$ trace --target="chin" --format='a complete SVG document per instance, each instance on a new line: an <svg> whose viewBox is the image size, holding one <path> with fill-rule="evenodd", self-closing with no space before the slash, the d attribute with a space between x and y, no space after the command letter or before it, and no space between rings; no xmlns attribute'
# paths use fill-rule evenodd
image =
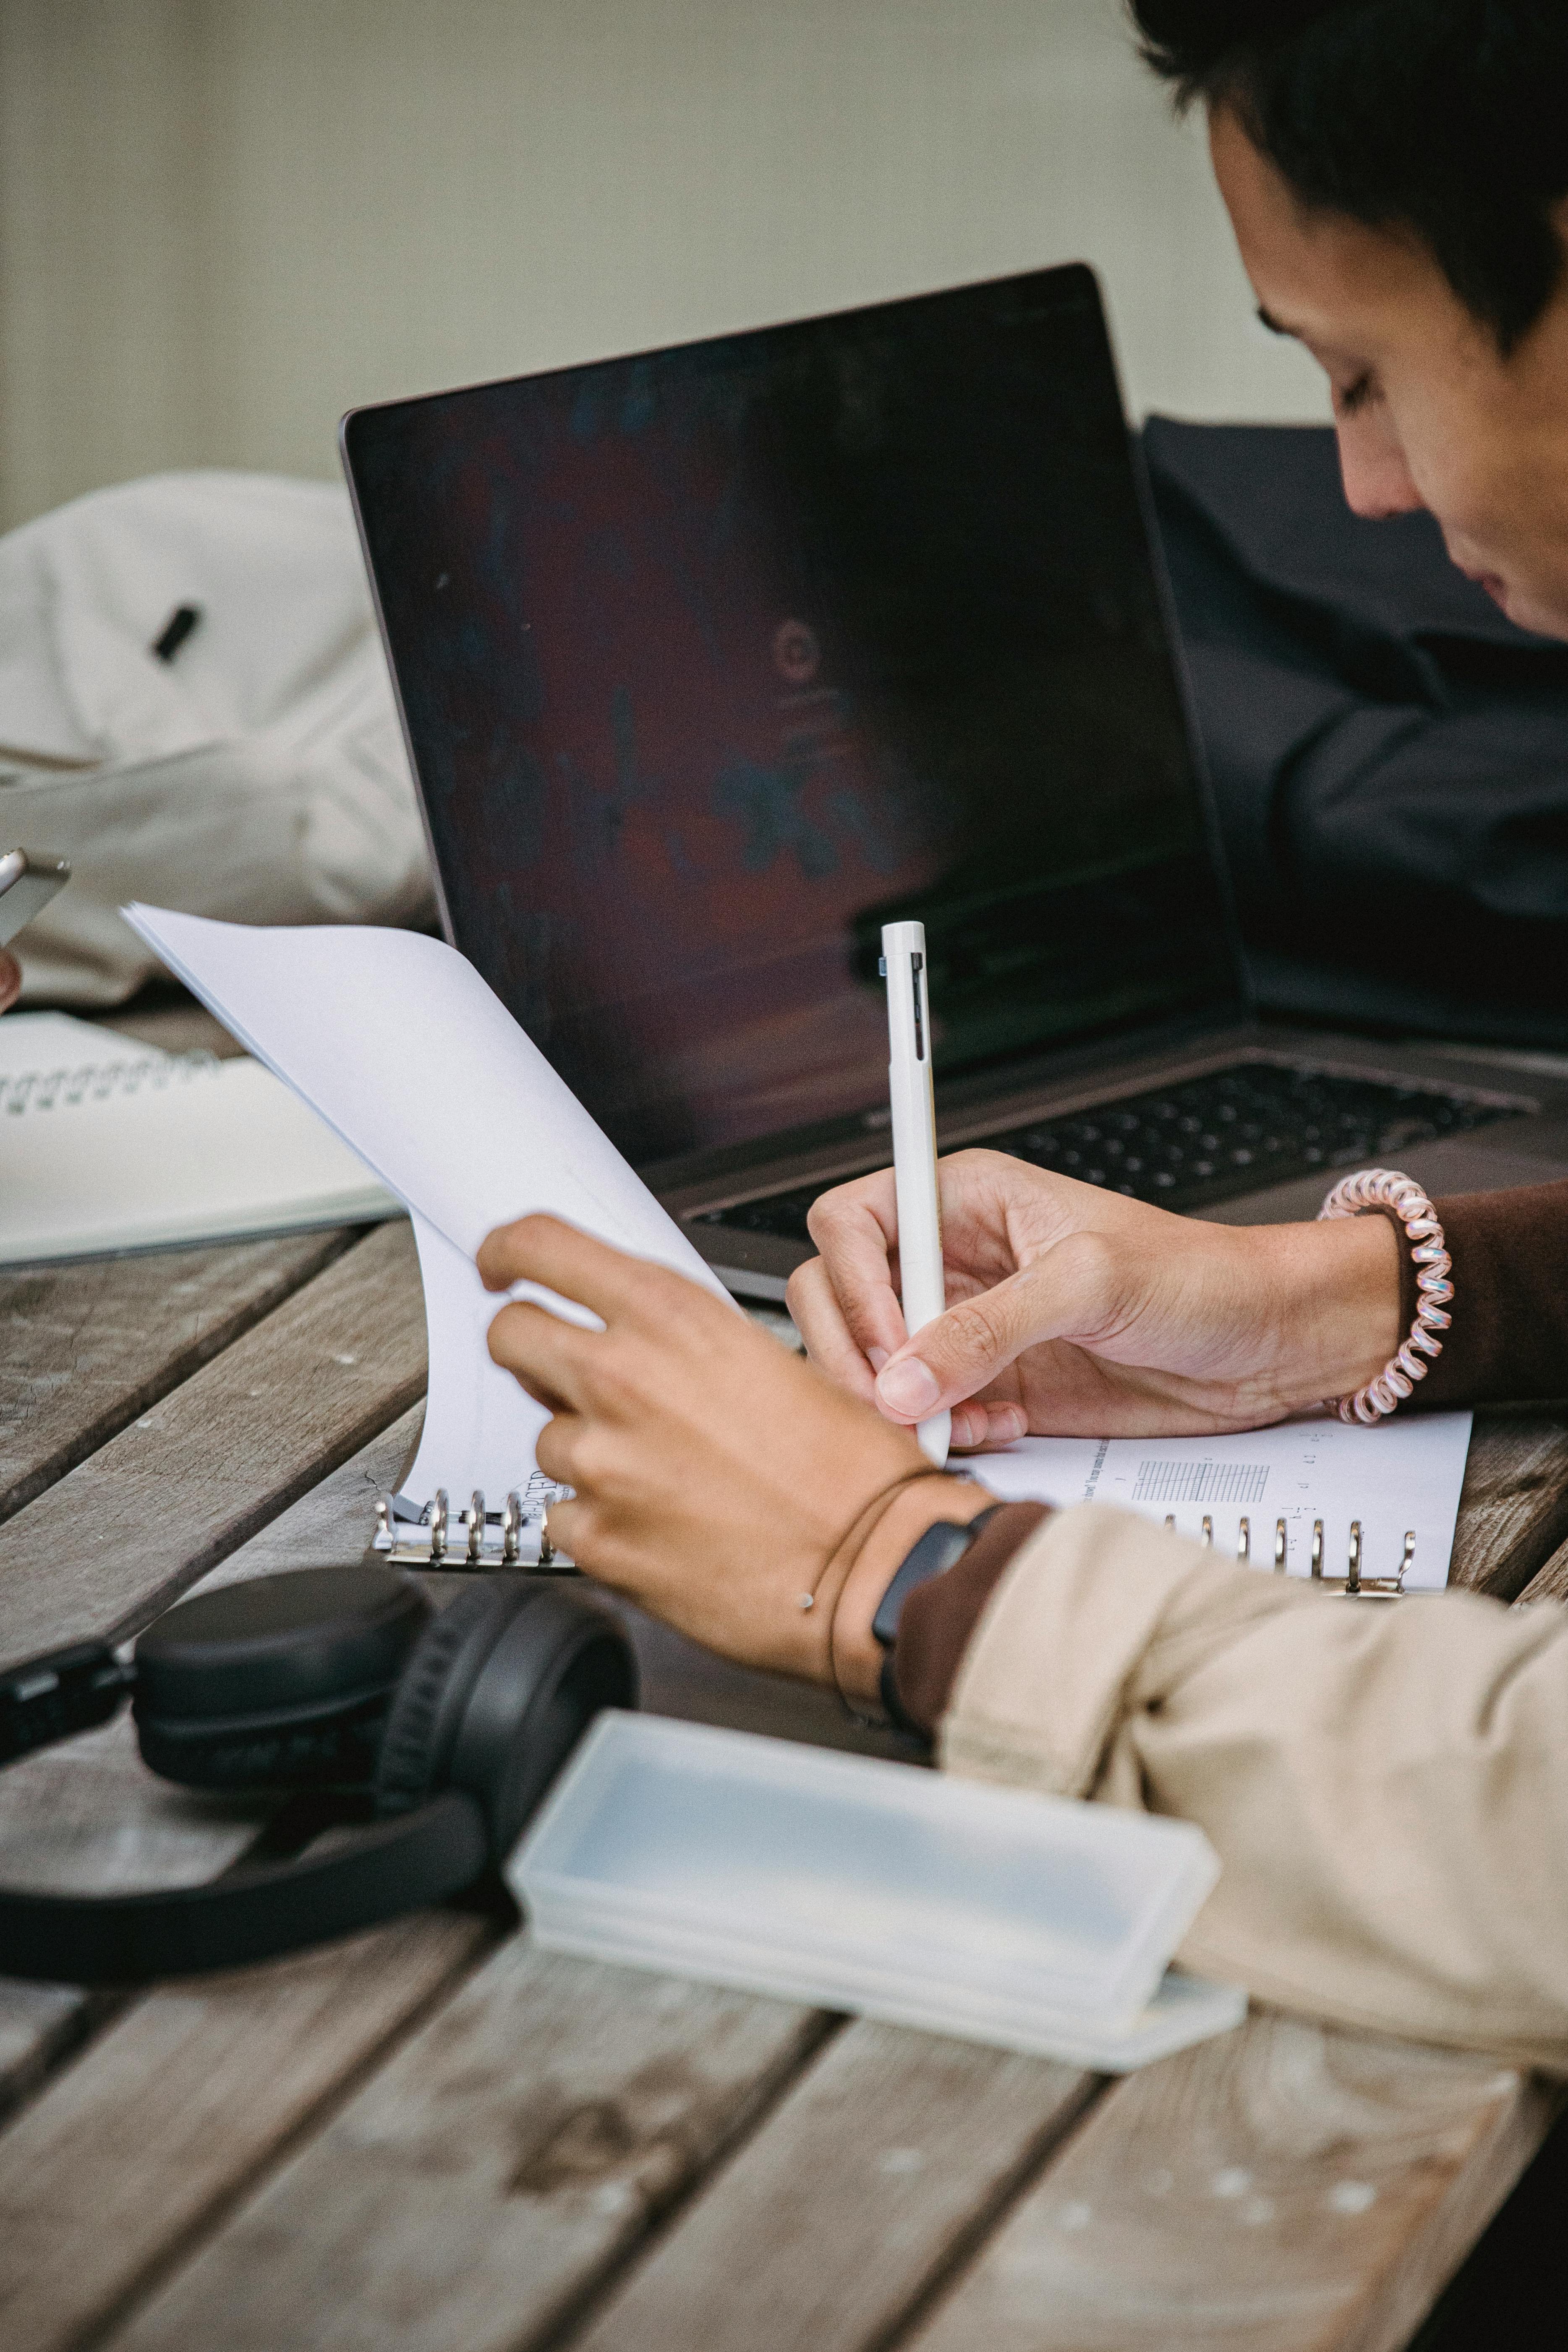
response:
<svg viewBox="0 0 1568 2352"><path fill-rule="evenodd" d="M1500 591L1488 584L1488 590L1507 617L1520 629L1555 640L1568 641L1568 594L1539 595L1510 590L1504 583Z"/></svg>
<svg viewBox="0 0 1568 2352"><path fill-rule="evenodd" d="M1451 559L1472 583L1482 589L1515 626L1531 633L1568 642L1568 583L1549 582L1538 589L1519 587L1504 574L1487 568L1483 562L1465 561L1451 555Z"/></svg>

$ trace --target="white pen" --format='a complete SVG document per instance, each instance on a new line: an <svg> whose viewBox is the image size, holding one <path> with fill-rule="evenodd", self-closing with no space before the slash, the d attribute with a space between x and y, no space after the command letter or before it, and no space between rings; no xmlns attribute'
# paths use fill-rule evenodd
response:
<svg viewBox="0 0 1568 2352"><path fill-rule="evenodd" d="M911 1336L945 1311L945 1290L937 1169L924 924L909 920L882 927L882 971L886 978L890 1049L889 1085L902 1306L907 1332ZM938 1467L946 1465L951 1437L951 1412L945 1410L920 1422L915 1432L923 1451Z"/></svg>

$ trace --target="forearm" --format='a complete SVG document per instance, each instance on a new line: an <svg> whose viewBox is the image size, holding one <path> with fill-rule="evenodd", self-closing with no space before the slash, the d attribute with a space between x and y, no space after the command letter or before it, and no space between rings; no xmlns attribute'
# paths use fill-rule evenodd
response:
<svg viewBox="0 0 1568 2352"><path fill-rule="evenodd" d="M1568 2068L1568 1619L1552 1611L1510 1612L1465 1593L1384 1607L1353 1604L1276 1583L1120 1513L1082 1506L1050 1519L1023 1549L994 1590L964 1656L940 1736L942 1763L963 1773L1179 1815L1198 1822L1221 1855L1222 1877L1181 1954L1187 1964L1290 2008L1390 2032L1479 2046Z"/></svg>

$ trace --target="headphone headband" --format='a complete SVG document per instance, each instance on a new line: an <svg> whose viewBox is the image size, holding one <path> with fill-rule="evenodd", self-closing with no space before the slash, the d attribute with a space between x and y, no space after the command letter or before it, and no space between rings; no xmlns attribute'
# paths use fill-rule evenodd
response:
<svg viewBox="0 0 1568 2352"><path fill-rule="evenodd" d="M460 1792L447 1790L414 1812L357 1831L351 1844L328 1854L235 1868L214 1881L174 1888L89 1897L22 1889L0 1889L0 1961L8 1976L91 1985L129 1984L245 1965L306 1945L347 1936L461 1892L482 1875L489 1859L489 1839L479 1806Z"/></svg>

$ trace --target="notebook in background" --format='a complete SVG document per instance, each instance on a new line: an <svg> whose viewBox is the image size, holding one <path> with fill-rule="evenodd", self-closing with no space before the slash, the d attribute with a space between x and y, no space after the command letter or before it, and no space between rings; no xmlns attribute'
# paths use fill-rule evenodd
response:
<svg viewBox="0 0 1568 2352"><path fill-rule="evenodd" d="M0 1265L13 1265L133 1249L235 1238L380 1219L401 1213L401 1204L302 1101L255 1060L173 1055L63 1014L14 1013L0 1021Z"/></svg>

